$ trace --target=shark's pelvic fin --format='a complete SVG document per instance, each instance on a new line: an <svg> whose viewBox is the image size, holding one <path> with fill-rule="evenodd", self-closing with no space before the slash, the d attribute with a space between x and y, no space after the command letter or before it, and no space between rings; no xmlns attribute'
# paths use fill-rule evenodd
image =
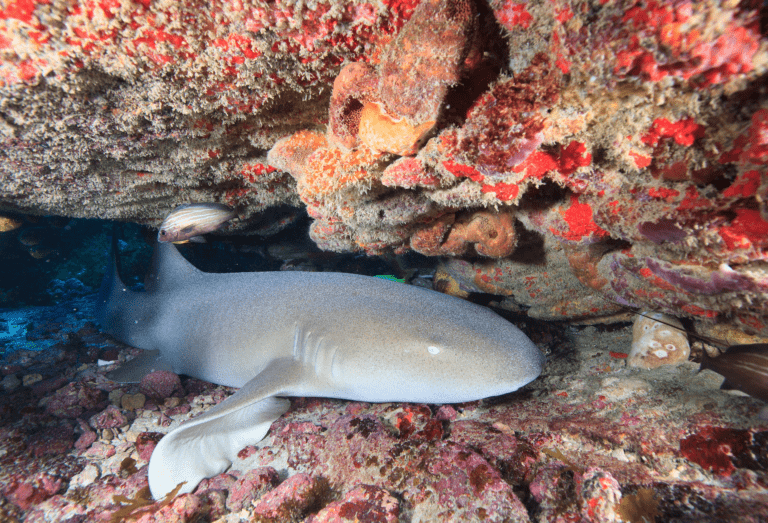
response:
<svg viewBox="0 0 768 523"><path fill-rule="evenodd" d="M143 377L153 372L162 370L174 372L171 364L162 357L159 350L147 350L133 359L127 362L117 369L107 373L107 377L112 380L121 383L140 383Z"/></svg>
<svg viewBox="0 0 768 523"><path fill-rule="evenodd" d="M281 359L273 362L228 399L199 416L185 423L162 438L153 452L148 471L149 486L154 498L161 499L184 481L179 493L190 493L202 479L216 475L226 470L243 447L259 441L265 437L272 423L288 410L291 402L274 396L291 390L301 383L301 367L298 362L288 359Z"/></svg>

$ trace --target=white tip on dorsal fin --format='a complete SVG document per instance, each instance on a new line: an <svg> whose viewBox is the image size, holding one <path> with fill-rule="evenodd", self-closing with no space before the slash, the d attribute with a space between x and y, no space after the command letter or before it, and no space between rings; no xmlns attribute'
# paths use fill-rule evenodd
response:
<svg viewBox="0 0 768 523"><path fill-rule="evenodd" d="M196 268L183 257L173 243L160 243L156 243L150 270L145 277L145 291L150 292L163 291L174 287L182 283L188 283L189 279L200 275L203 272Z"/></svg>

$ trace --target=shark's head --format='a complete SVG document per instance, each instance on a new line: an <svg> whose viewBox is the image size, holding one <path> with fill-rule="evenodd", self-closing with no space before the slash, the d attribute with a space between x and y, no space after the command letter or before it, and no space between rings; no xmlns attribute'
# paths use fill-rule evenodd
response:
<svg viewBox="0 0 768 523"><path fill-rule="evenodd" d="M442 311L441 304L447 296L437 295L436 303L427 304L419 311L407 311L407 321L369 323L361 343L375 344L376 350L356 351L354 357L338 359L333 374L348 375L353 372L368 376L370 401L403 401L435 403L456 403L509 393L534 380L541 372L545 358L529 338L513 325L488 309L456 299L449 310Z"/></svg>

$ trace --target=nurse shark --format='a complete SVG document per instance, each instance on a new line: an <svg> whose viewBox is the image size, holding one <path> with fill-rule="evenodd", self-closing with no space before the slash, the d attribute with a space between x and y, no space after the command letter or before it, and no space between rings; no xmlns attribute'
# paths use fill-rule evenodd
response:
<svg viewBox="0 0 768 523"><path fill-rule="evenodd" d="M240 388L233 396L163 436L151 456L148 471L150 489L156 500L173 491L190 493L201 480L227 470L240 449L264 438L273 422L290 408L286 396L328 397L368 402L410 402L440 404L464 402L512 392L538 377L545 361L541 352L520 330L485 307L427 289L373 277L341 273L284 272L208 273L199 270L182 257L173 243L157 243L143 293L127 289L118 275L114 252L97 299L97 318L105 331L120 341L147 351L109 375L117 381L135 382L154 370L166 370L222 385Z"/></svg>

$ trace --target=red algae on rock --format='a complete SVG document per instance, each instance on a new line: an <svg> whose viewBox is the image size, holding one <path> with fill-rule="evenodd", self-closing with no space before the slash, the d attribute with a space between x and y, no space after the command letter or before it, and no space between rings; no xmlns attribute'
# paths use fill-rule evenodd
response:
<svg viewBox="0 0 768 523"><path fill-rule="evenodd" d="M423 0L417 7L410 22L405 25L396 38L386 49L380 63L379 94L387 113L399 118L404 118L417 128L430 122L434 124L449 88L457 83L465 71L465 63L474 61L470 55L477 52L477 22L473 3L468 0Z"/></svg>
<svg viewBox="0 0 768 523"><path fill-rule="evenodd" d="M260 498L254 506L254 512L258 518L276 521L284 521L293 519L302 515L309 507L318 502L321 497L325 494L324 490L328 486L324 487L321 479L312 477L306 474L297 474L289 478Z"/></svg>
<svg viewBox="0 0 768 523"><path fill-rule="evenodd" d="M181 382L179 376L173 372L165 371L155 371L143 377L140 384L141 391L148 397L158 399L164 399L170 397L176 391L181 390Z"/></svg>
<svg viewBox="0 0 768 523"><path fill-rule="evenodd" d="M272 467L260 467L248 471L239 476L233 484L228 489L229 493L226 503L227 509L233 511L238 511L252 503L252 501L259 498L261 494L278 485L278 473Z"/></svg>
<svg viewBox="0 0 768 523"><path fill-rule="evenodd" d="M100 402L103 396L100 391L81 382L79 383L70 383L65 387L58 390L53 394L44 398L44 403L47 413L63 418L74 418L80 415L86 410L93 408Z"/></svg>
<svg viewBox="0 0 768 523"><path fill-rule="evenodd" d="M742 456L748 452L752 440L752 436L749 431L709 426L704 428L699 432L680 440L680 449L683 456L700 465L706 470L719 474L727 476L731 475L735 469L734 463Z"/></svg>

